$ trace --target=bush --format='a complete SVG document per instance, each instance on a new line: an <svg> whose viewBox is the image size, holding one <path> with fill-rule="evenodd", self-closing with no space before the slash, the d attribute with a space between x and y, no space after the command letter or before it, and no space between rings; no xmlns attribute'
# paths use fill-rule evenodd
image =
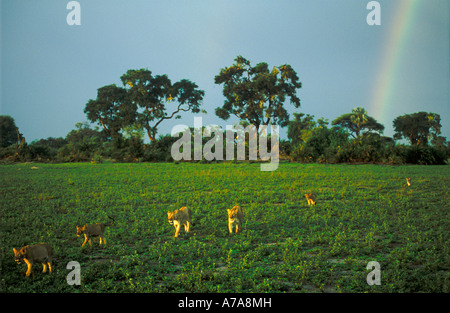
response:
<svg viewBox="0 0 450 313"><path fill-rule="evenodd" d="M334 163L337 161L336 155L341 148L341 146L345 146L347 142L347 134L338 128L317 127L312 130L312 135L306 142L299 145L293 149L291 156L294 161L307 162Z"/></svg>
<svg viewBox="0 0 450 313"><path fill-rule="evenodd" d="M394 142L389 138L380 136L379 134L373 133L366 133L359 137L354 139L340 149L338 150L337 161L340 162L353 162L376 163L381 162L389 157L389 152Z"/></svg>
<svg viewBox="0 0 450 313"><path fill-rule="evenodd" d="M446 164L446 159L447 157L445 149L439 149L434 147L426 146L409 146L403 155L405 163L428 165L441 165Z"/></svg>
<svg viewBox="0 0 450 313"><path fill-rule="evenodd" d="M167 153L157 147L150 145L151 146L147 146L144 152L144 156L143 157L144 161L149 162L158 162L165 161L167 158ZM170 157L170 152L169 155Z"/></svg>
<svg viewBox="0 0 450 313"><path fill-rule="evenodd" d="M291 157L293 161L302 162L308 163L315 162L318 156L315 152L313 148L306 146L306 144L301 144L294 148L294 149L292 153L291 152Z"/></svg>
<svg viewBox="0 0 450 313"><path fill-rule="evenodd" d="M171 148L173 143L179 139L175 138L169 135L165 135L160 137L149 145L146 146L143 155L143 160L149 162L172 162L173 160L171 153Z"/></svg>

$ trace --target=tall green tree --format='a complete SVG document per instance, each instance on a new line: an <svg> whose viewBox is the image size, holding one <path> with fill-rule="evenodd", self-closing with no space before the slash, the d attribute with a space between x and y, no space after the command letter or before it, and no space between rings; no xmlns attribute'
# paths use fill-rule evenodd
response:
<svg viewBox="0 0 450 313"><path fill-rule="evenodd" d="M14 120L11 116L5 115L1 115L0 118L0 147L2 148L7 147L13 144L18 144L23 140L23 136L19 131L18 127L16 125Z"/></svg>
<svg viewBox="0 0 450 313"><path fill-rule="evenodd" d="M353 109L351 113L344 114L332 121L332 125L336 126L336 125L347 129L352 137L357 138L363 133L377 132L381 134L384 130L384 126L376 121L373 117L369 116L364 108L358 107Z"/></svg>
<svg viewBox="0 0 450 313"><path fill-rule="evenodd" d="M219 74L215 76L215 83L223 86L223 94L225 97L224 106L216 108L215 112L218 117L226 120L232 115L237 116L240 120L247 121L258 129L262 125L276 124L282 127L287 126L289 122L289 115L284 106L287 98L289 98L292 105L296 108L300 107L300 100L296 94L297 89L301 88L301 83L297 74L291 66L286 64L277 67L273 66L272 70L270 70L267 63L263 62L251 67L250 61L241 56L237 56L233 65L221 69Z"/></svg>
<svg viewBox="0 0 450 313"><path fill-rule="evenodd" d="M173 84L166 75L159 75L153 76L151 71L147 69L141 69L137 70L128 70L126 74L122 75L121 79L128 92L128 100L132 104L136 106L136 118L135 122L146 130L149 139L153 142L156 138L158 126L165 120L179 117L177 113L184 112L191 112L196 113L200 112L201 101L204 95L204 91L199 89L196 84L186 79L183 79Z"/></svg>
<svg viewBox="0 0 450 313"><path fill-rule="evenodd" d="M119 131L134 122L136 113L136 105L127 100L127 92L125 88L118 87L114 84L102 87L98 89L97 98L94 100L90 99L87 103L84 111L87 115L87 117L90 121L101 125L108 136L113 137L119 136Z"/></svg>
<svg viewBox="0 0 450 313"><path fill-rule="evenodd" d="M440 115L436 113L419 112L411 114L407 114L397 117L393 122L394 132L395 130L394 139L398 140L405 138L409 140L411 145L428 145L429 140L437 140L438 136L441 132Z"/></svg>
<svg viewBox="0 0 450 313"><path fill-rule="evenodd" d="M105 132L100 132L98 126L91 130L89 123L85 122L85 123L78 122L75 126L77 128L67 133L65 140L67 144L61 147L58 151L58 156L61 160L73 162L74 161L87 161L93 157L96 153L100 154L104 144L107 140Z"/></svg>
<svg viewBox="0 0 450 313"><path fill-rule="evenodd" d="M314 120L314 116L312 115L301 113L294 113L294 120L289 121L288 128L287 137L291 140L293 147L303 143L307 141L310 136L312 135L312 131L316 124Z"/></svg>

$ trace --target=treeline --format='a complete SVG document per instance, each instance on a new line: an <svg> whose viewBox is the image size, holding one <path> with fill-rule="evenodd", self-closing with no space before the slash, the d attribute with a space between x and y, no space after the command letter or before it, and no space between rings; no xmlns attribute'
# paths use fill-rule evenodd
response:
<svg viewBox="0 0 450 313"><path fill-rule="evenodd" d="M314 121L314 116L302 113L294 113L294 118L290 119L286 106L301 107L297 92L302 86L296 71L288 64L270 67L264 61L253 66L250 61L239 55L232 65L221 69L214 79L215 84L223 86L224 104L215 108L215 115L226 121L233 115L244 125L252 124L258 131L262 125L277 125L288 128L288 139L280 142L280 158L291 161L335 163L348 162L363 162L397 164L407 163L422 164L445 164L449 156L449 144L441 134L441 122L439 114L422 112L400 116L393 121L395 133L393 138L383 136L384 127L360 107L335 119L330 123L324 117ZM0 159L10 161L81 162L100 162L107 160L122 162L163 162L172 161L171 146L178 138L158 134L158 127L167 120L180 118L181 112L206 113L201 107L205 92L187 78L174 83L165 75L154 75L149 69L128 70L120 77L123 87L112 84L98 88L97 97L86 102L84 111L89 122L98 126L91 126L87 123L80 123L64 138L48 138L27 143L10 116L1 116L0 127ZM395 140L408 140L410 145L396 144ZM145 135L150 140L150 144L143 143ZM210 139L203 138L203 144Z"/></svg>
<svg viewBox="0 0 450 313"><path fill-rule="evenodd" d="M142 136L136 134L111 137L103 130L101 130L97 127L92 127L87 123L76 123L76 129L69 132L65 138L52 138L42 139L34 141L29 144L25 141L21 139L22 135L17 139L7 142L3 138L7 132L2 132L2 136L0 148L0 157L3 161L18 162L36 161L37 162L92 162L101 163L106 160L115 162L162 161L171 161L170 157L170 146L176 139L169 136L163 136L149 145L144 144ZM0 116L0 120L2 124L5 119L14 120L8 116Z"/></svg>
<svg viewBox="0 0 450 313"><path fill-rule="evenodd" d="M400 116L395 119L393 123L395 133L393 138L381 135L385 127L368 115L364 108L356 108L350 113L345 114L332 121L331 125L323 118L315 121L313 116L302 113L298 114L294 113L294 120L290 122L288 132L290 152L288 151L289 158L294 161L305 162L334 163L373 163L396 164L422 164L426 165L439 164L446 164L450 154L450 146L445 137L439 136L441 127L439 114L422 112ZM395 142L404 138L409 141L409 145Z"/></svg>
<svg viewBox="0 0 450 313"><path fill-rule="evenodd" d="M423 131L409 137L410 145L396 143L394 139L406 138L399 132L392 138L383 136L369 127L366 122L361 122L357 128L358 118L353 117L356 127L345 125L341 117L329 123L325 118L314 120L314 116L302 113L294 113L294 119L288 123L288 140L279 141L280 159L284 161L310 163L372 163L395 164L446 164L450 154L450 146L444 137L440 136L430 127L427 135L425 125ZM113 162L173 162L171 151L172 145L180 138L167 135L163 135L148 144L144 143L144 135L142 130L129 130L119 136L111 137L97 126L93 127L87 123L77 123L75 129L69 132L65 138L51 138L36 140L28 144L15 126L13 118L6 116L0 116L0 125L4 125L6 120L13 124L9 131L2 131L0 157L3 162L90 162L94 163ZM423 116L424 124L432 122L431 115L438 119L438 114L420 112L410 115L397 118L396 122L407 117L414 121L417 131L418 117ZM201 130L191 128L192 147L194 147L194 135ZM223 133L223 151L225 160L226 143L226 135ZM246 160L249 160L248 151L248 134L246 134ZM202 146L214 137L202 137ZM196 160L191 162L210 163L204 159ZM235 135L233 143L237 152L237 140ZM353 110L352 115L359 111L364 112L359 108ZM268 149L271 146L269 133ZM9 133L9 141L4 135Z"/></svg>

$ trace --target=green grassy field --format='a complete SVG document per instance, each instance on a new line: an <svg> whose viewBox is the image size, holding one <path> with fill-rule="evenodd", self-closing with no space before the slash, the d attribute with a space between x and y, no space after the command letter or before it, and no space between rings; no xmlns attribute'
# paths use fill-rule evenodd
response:
<svg viewBox="0 0 450 313"><path fill-rule="evenodd" d="M146 163L142 164L14 164L0 167L1 209L1 292L422 292L450 292L449 166L436 166L325 165L284 163L274 172L261 172L259 164L236 164ZM14 263L12 248L44 242L53 246L55 253L52 275L43 274L41 264L33 266L34 276L25 278L26 265ZM107 245L99 247L97 238L90 246L81 247L84 237L76 237L76 225L108 221L108 215L115 217L115 224L105 231ZM166 211L189 206L193 212L191 232L174 239L175 228L168 223ZM228 234L226 209L238 204L244 209L245 223L242 232L232 236ZM66 278L70 271L65 267L70 260L81 263L81 286L68 286ZM369 286L366 281L369 261L378 261L381 267L381 284ZM309 207L304 195L313 191L317 196L317 205ZM412 187L406 185L406 177L412 177Z"/></svg>

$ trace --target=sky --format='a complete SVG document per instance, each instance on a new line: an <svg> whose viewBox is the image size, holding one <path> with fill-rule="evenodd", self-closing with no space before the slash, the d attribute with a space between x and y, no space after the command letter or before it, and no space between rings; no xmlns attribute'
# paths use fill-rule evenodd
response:
<svg viewBox="0 0 450 313"><path fill-rule="evenodd" d="M222 68L232 65L239 54L254 64L268 62L269 68L289 63L299 76L302 86L297 93L302 103L298 110L286 102L289 113L300 112L331 120L358 107L363 107L372 116L385 126L384 136L393 136L392 122L396 116L422 111L438 113L441 117L442 135L450 139L450 0L380 0L380 25L368 25L366 16L373 11L367 8L368 0L91 0L79 0L81 25L68 25L66 18L73 11L66 8L68 0L0 0L1 32L1 92L0 114L12 116L27 142L48 137L65 137L78 123L88 121L83 111L88 100L96 98L98 88L111 84L122 86L120 78L128 69L148 68L155 75L167 74L172 82L188 79L196 83L205 93L202 105L207 114L182 113L182 119L165 121L159 127L159 135L170 134L172 127L179 123L193 127L195 116L202 116L204 126L214 124L222 126L235 124L238 120L234 118L224 121L215 116L214 109L223 105L222 86L214 84L214 78ZM285 140L286 128L280 133Z"/></svg>

